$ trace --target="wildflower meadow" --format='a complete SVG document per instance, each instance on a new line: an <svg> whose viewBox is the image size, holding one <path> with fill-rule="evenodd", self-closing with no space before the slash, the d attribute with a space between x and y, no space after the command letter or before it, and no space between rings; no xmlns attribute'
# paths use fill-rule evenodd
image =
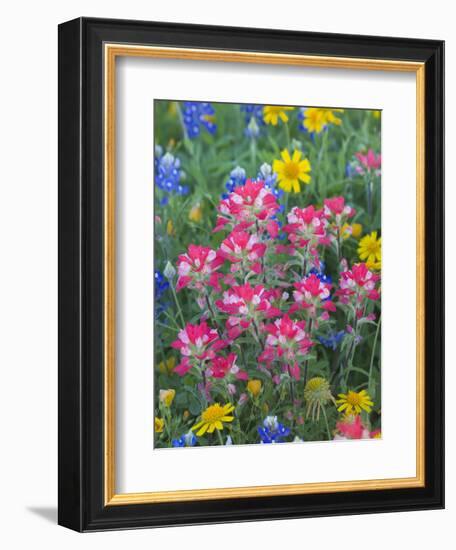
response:
<svg viewBox="0 0 456 550"><path fill-rule="evenodd" d="M156 448L301 442L381 438L381 112L372 110L156 100L154 112L154 139L155 268L154 387L154 427L151 432Z"/></svg>

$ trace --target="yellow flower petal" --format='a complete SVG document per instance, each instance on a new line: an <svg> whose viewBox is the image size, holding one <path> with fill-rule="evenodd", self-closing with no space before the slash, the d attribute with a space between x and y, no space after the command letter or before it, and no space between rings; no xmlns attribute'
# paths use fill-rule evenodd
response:
<svg viewBox="0 0 456 550"><path fill-rule="evenodd" d="M207 431L209 426L208 424L204 424L201 428L196 434L198 436L202 436Z"/></svg>
<svg viewBox="0 0 456 550"><path fill-rule="evenodd" d="M297 150L294 150L292 157L292 161L297 163L300 159L302 155L301 151Z"/></svg>
<svg viewBox="0 0 456 550"><path fill-rule="evenodd" d="M210 424L208 429L207 430L208 433L213 433L215 429L216 425L216 423L215 422Z"/></svg>
<svg viewBox="0 0 456 550"><path fill-rule="evenodd" d="M232 416L225 416L220 419L223 422L232 422L234 419L234 417Z"/></svg>
<svg viewBox="0 0 456 550"><path fill-rule="evenodd" d="M291 158L288 150L286 149L285 149L281 152L281 156L283 160L287 163L291 162Z"/></svg>
<svg viewBox="0 0 456 550"><path fill-rule="evenodd" d="M291 189L291 183L289 180L285 180L283 181L279 181L279 187L283 190L288 193L290 193Z"/></svg>
<svg viewBox="0 0 456 550"><path fill-rule="evenodd" d="M217 430L223 430L223 425L221 421L216 421L214 425Z"/></svg>
<svg viewBox="0 0 456 550"><path fill-rule="evenodd" d="M299 169L303 171L307 172L311 171L311 165L308 159L306 158L299 162Z"/></svg>
<svg viewBox="0 0 456 550"><path fill-rule="evenodd" d="M277 159L273 161L273 171L279 174L283 171L284 167L284 162L280 160Z"/></svg>

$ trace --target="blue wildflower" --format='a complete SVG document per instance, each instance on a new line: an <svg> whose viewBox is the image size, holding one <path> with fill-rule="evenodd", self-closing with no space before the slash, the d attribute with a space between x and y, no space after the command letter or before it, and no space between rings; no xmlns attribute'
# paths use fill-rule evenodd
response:
<svg viewBox="0 0 456 550"><path fill-rule="evenodd" d="M344 332L343 330L336 333L332 332L326 337L320 336L316 336L320 343L321 343L326 347L331 349L334 351L343 339L345 335L345 330Z"/></svg>
<svg viewBox="0 0 456 550"><path fill-rule="evenodd" d="M159 270L155 270L154 277L155 310L155 314L157 318L168 308L169 304L168 302L161 301L166 291L169 287L169 282L165 279L163 275Z"/></svg>
<svg viewBox="0 0 456 550"><path fill-rule="evenodd" d="M246 179L246 171L242 167L238 166L233 169L230 173L228 181L225 183L225 187L228 192L229 193L233 192L236 187L245 185Z"/></svg>
<svg viewBox="0 0 456 550"><path fill-rule="evenodd" d="M189 187L180 183L184 177L184 173L180 168L180 160L168 152L162 155L162 148L159 146L156 147L155 162L155 183L159 188L167 193L175 193L179 195L187 195L189 191ZM167 198L160 201L163 205L167 204Z"/></svg>
<svg viewBox="0 0 456 550"><path fill-rule="evenodd" d="M279 199L283 196L284 192L282 189L276 187L277 181L277 174L272 170L272 166L267 163L263 163L261 166L257 176L257 180L263 180L266 188L272 192L277 199Z"/></svg>
<svg viewBox="0 0 456 550"><path fill-rule="evenodd" d="M158 270L155 270L155 275L154 273L155 281L155 299L160 300L164 293L169 287L169 283L165 278L163 274Z"/></svg>
<svg viewBox="0 0 456 550"><path fill-rule="evenodd" d="M214 134L217 128L216 124L214 122L215 111L212 105L206 102L184 102L182 112L183 120L188 137L192 139L200 135L202 128L205 128L210 134Z"/></svg>
<svg viewBox="0 0 456 550"><path fill-rule="evenodd" d="M284 442L281 440L290 434L290 428L286 427L277 421L277 416L269 416L264 419L263 426L258 426L258 432L261 439L261 443L267 444Z"/></svg>
<svg viewBox="0 0 456 550"><path fill-rule="evenodd" d="M263 115L263 106L261 105L245 104L240 107L245 116L246 127L244 131L245 135L249 138L257 138L260 134L262 127L265 126Z"/></svg>
<svg viewBox="0 0 456 550"><path fill-rule="evenodd" d="M325 267L326 269L325 263L320 261L320 268L318 269L314 267L308 272L309 275L312 274L316 275L322 282L328 284L332 284L332 278L331 276L326 274L325 271Z"/></svg>
<svg viewBox="0 0 456 550"><path fill-rule="evenodd" d="M189 433L183 435L179 438L175 439L172 440L172 446L175 447L195 446L197 441L197 439L195 435L194 435L192 431L187 432Z"/></svg>

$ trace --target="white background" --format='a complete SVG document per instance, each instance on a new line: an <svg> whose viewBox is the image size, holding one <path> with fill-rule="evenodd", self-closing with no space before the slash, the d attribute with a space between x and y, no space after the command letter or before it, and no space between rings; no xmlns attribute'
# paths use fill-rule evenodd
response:
<svg viewBox="0 0 456 550"><path fill-rule="evenodd" d="M416 270L415 236L416 150L416 79L414 73L394 73L254 65L125 58L118 61L117 154L117 317L117 458L116 493L287 484L326 481L416 477L416 388L415 384L416 360L416 288L414 279ZM153 188L152 177L153 125L153 97L196 100L313 105L382 109L382 327L382 439L332 443L322 442L273 446L246 445L229 447L154 450L152 433L153 403L152 397L154 350L152 334L154 322L153 283ZM278 464L303 464L300 468L282 468ZM187 78L192 80L184 89L179 83ZM401 239L398 238L397 219L401 221Z"/></svg>
<svg viewBox="0 0 456 550"><path fill-rule="evenodd" d="M440 546L449 548L454 537L456 497L454 465L456 458L452 394L447 400L447 510L440 511L299 520L276 522L79 535L55 526L56 490L57 285L57 23L81 15L230 25L274 27L288 29L447 39L447 151L456 150L454 129L456 86L455 50L456 46L450 3L444 0L403 2L388 0L367 4L363 1L290 2L230 1L228 10L220 3L176 0L172 3L153 3L148 0L129 2L122 0L69 0L65 3L37 2L9 3L2 11L2 74L0 90L1 188L0 212L2 259L0 288L1 358L2 378L0 400L1 449L0 458L0 544L6 548L99 548L104 545L120 549L128 545L135 548L215 548L219 550L256 545L265 548L278 548L286 539L299 548L366 545L371 550L404 544L417 550ZM449 215L456 200L454 163L449 162L447 171ZM454 224L448 223L448 243L447 274L454 276ZM456 329L452 314L456 305L455 292L448 290L448 335L452 336ZM447 388L455 388L456 382L449 343Z"/></svg>

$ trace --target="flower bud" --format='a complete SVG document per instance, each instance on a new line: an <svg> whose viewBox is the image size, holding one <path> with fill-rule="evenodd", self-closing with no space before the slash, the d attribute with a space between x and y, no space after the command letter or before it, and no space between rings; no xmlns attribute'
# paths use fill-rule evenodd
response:
<svg viewBox="0 0 456 550"><path fill-rule="evenodd" d="M172 264L168 261L163 272L164 275L168 280L172 280L176 274L176 270Z"/></svg>

